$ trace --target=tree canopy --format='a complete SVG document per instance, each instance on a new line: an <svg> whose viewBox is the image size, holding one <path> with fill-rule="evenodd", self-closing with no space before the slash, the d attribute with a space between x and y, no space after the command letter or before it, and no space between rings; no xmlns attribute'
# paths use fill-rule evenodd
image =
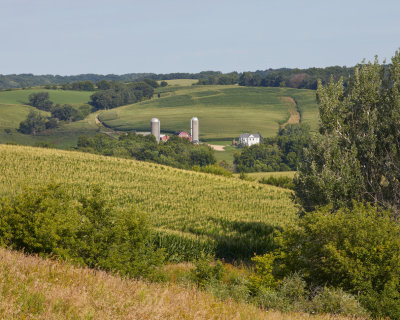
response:
<svg viewBox="0 0 400 320"><path fill-rule="evenodd" d="M310 145L305 151L305 160L300 164L298 175L295 179L296 198L306 211L311 211L317 206L325 205L331 202L335 208L344 207L351 207L353 198L389 208L399 213L400 208L400 55L397 51L389 64L380 64L376 57L374 62L363 63L356 67L346 87L342 78L336 82L332 79L327 85L318 84L317 99L319 104L320 122L319 134L315 136Z"/></svg>

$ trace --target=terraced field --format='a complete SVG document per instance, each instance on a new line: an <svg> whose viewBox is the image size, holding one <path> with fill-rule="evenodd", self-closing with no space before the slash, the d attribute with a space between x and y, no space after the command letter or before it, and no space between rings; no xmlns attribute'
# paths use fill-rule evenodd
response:
<svg viewBox="0 0 400 320"><path fill-rule="evenodd" d="M236 178L228 178L189 171L180 170L155 164L83 153L48 149L14 146L0 145L0 195L14 194L20 191L23 185L37 186L50 182L63 183L75 195L88 192L90 185L100 185L108 198L115 199L120 206L147 213L159 235L158 240L161 246L167 247L170 254L182 254L186 260L196 257L202 249L223 258L247 258L257 252L265 250L270 240L273 231L296 220L296 209L290 198L290 191L283 189L240 180Z"/></svg>

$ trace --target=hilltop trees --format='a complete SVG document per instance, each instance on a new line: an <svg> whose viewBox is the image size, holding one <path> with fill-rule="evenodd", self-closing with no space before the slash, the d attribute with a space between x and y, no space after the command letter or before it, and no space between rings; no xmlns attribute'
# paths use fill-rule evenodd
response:
<svg viewBox="0 0 400 320"><path fill-rule="evenodd" d="M38 93L33 93L29 95L28 100L29 98L29 104L34 107L40 110L46 111L50 111L53 105L53 102L49 100L49 93L47 92L36 92Z"/></svg>
<svg viewBox="0 0 400 320"><path fill-rule="evenodd" d="M117 107L122 105L134 103L141 100L145 99L149 99L153 96L154 92L154 88L146 82L134 82L127 85L120 83L114 82L110 83L103 82L99 84L101 88L108 88L110 85L109 89L99 91L95 93L91 96L91 104L97 109L109 109Z"/></svg>
<svg viewBox="0 0 400 320"><path fill-rule="evenodd" d="M380 65L376 57L375 62L363 63L355 69L355 73L346 87L341 79L337 82L332 80L325 86L319 83L317 93L320 115L320 133L314 139L305 152L305 158L300 167L295 182L296 198L306 211L312 211L315 207L331 203L336 208L346 206L351 207L353 198L392 209L398 214L400 209L400 55L397 51L389 65Z"/></svg>

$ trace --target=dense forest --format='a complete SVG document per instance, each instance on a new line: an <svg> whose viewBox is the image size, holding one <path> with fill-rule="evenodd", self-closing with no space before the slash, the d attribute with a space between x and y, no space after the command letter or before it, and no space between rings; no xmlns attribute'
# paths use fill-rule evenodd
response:
<svg viewBox="0 0 400 320"><path fill-rule="evenodd" d="M63 85L64 88L72 88L70 84L73 82L80 82L82 83L87 81L98 82L102 80L126 82L141 81L145 79L158 80L187 79L199 79L198 85L212 85L217 84L221 85L236 84L244 86L292 87L293 88L299 88L316 89L317 85L317 80L321 79L323 83L326 83L332 75L336 80L343 76L346 80L352 73L353 68L334 66L323 68L294 69L286 68L259 70L252 72L246 72L240 73L236 72L224 73L217 71L204 71L197 73L173 73L165 74L143 73L131 73L120 75L111 74L107 75L89 74L83 74L71 76L22 74L0 75L0 89L20 88L33 86L58 85Z"/></svg>

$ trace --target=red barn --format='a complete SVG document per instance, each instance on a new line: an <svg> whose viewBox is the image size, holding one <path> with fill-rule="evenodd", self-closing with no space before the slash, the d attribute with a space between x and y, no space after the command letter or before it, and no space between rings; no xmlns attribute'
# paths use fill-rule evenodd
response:
<svg viewBox="0 0 400 320"><path fill-rule="evenodd" d="M175 132L175 134L176 135L180 138L186 138L190 140L188 141L192 141L192 139L190 135L191 134L189 134L185 131L179 131Z"/></svg>

